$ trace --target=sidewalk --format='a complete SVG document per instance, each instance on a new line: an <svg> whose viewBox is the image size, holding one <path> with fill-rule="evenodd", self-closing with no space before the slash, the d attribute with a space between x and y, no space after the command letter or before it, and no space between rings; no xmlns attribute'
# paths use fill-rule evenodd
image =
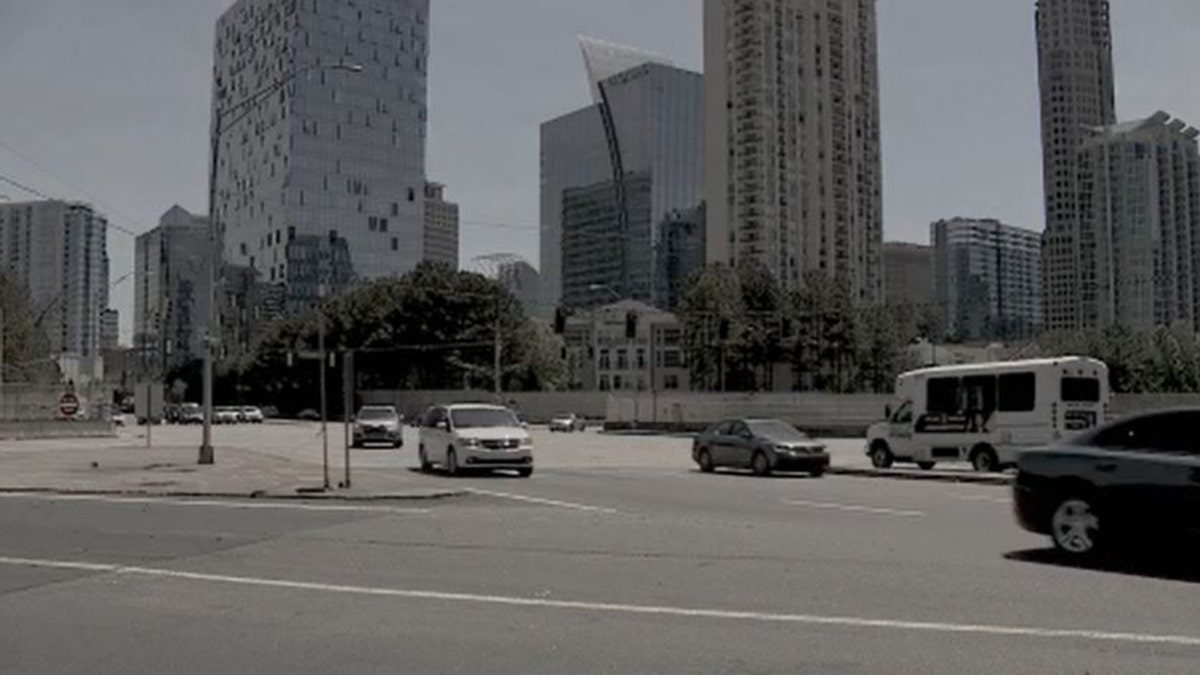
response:
<svg viewBox="0 0 1200 675"><path fill-rule="evenodd" d="M431 499L458 495L460 491L444 488L420 476L360 469L352 473L353 489L336 490L342 478L342 465L331 466L332 492L322 492L323 478L321 467L241 449L217 447L214 466L198 466L196 446L143 447L127 438L60 441L0 442L0 492L33 492L192 497L382 500Z"/></svg>

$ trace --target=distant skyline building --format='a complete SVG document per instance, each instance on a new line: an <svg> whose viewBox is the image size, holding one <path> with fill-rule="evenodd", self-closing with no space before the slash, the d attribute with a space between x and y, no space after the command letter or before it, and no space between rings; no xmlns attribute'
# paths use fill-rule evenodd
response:
<svg viewBox="0 0 1200 675"><path fill-rule="evenodd" d="M440 183L426 182L424 190L425 209L423 239L423 255L425 260L444 263L457 270L459 266L460 232L459 206L455 203L446 201L444 197L444 186ZM393 239L392 247L398 246L397 240Z"/></svg>
<svg viewBox="0 0 1200 675"><path fill-rule="evenodd" d="M1197 144L1200 131L1162 111L1150 117L1093 130L1080 151L1080 213L1082 225L1095 238L1095 265L1088 275L1095 278L1095 293L1085 295L1080 310L1086 325L1104 327L1116 324L1145 330L1181 323L1200 330L1200 151Z"/></svg>
<svg viewBox="0 0 1200 675"><path fill-rule="evenodd" d="M209 219L202 215L194 215L176 204L160 218L158 227L137 237L135 244L135 299L133 330L133 343L144 364L157 366L163 362L169 367L179 366L203 355L203 343L208 313L209 255Z"/></svg>
<svg viewBox="0 0 1200 675"><path fill-rule="evenodd" d="M942 327L947 336L964 341L984 340L1005 341L1033 338L1044 324L1043 301L1044 297L1040 233L1004 224L994 219L983 220L956 218L931 224L931 240L934 256L934 283L936 302L942 313Z"/></svg>
<svg viewBox="0 0 1200 675"><path fill-rule="evenodd" d="M903 242L886 242L883 246L883 261L885 285L885 300L892 305L909 305L917 307L930 307L936 303L934 288L934 250L932 246Z"/></svg>
<svg viewBox="0 0 1200 675"><path fill-rule="evenodd" d="M537 270L530 264L524 260L513 260L500 264L497 269L497 277L499 282L521 302L527 315L532 316L541 315L538 311L541 298L540 276Z"/></svg>
<svg viewBox="0 0 1200 675"><path fill-rule="evenodd" d="M317 298L323 285L334 295L356 280L395 276L412 270L423 258L427 77L429 46L429 0L394 0L366 5L352 0L281 2L274 0L239 0L217 21L213 97L214 111L238 105L272 83L299 72L284 88L244 110L244 119L228 121L221 133L214 216L223 240L225 262L232 267L251 270L260 281L282 287L285 312L303 310ZM359 74L326 68L338 64L363 66Z"/></svg>
<svg viewBox="0 0 1200 675"><path fill-rule="evenodd" d="M706 121L707 262L731 265L749 261L764 265L785 287L796 288L809 270L846 280L856 300L869 303L882 299L882 181L876 0L704 0L705 115Z"/></svg>
<svg viewBox="0 0 1200 675"><path fill-rule="evenodd" d="M1086 308L1096 306L1098 295L1096 268L1099 251L1095 232L1081 219L1080 149L1089 136L1089 128L1110 126L1117 122L1110 9L1108 0L1037 0L1036 21L1046 223L1044 237L1046 298L1046 328L1053 330L1077 330L1095 327L1098 316L1085 314Z"/></svg>
<svg viewBox="0 0 1200 675"><path fill-rule="evenodd" d="M608 304L614 294L666 308L673 281L664 277L664 231L675 214L699 208L703 200L703 165L702 77L697 73L667 65L663 59L639 50L585 40L582 45L589 78L598 99L594 104L541 125L541 250L540 271L544 302L540 303L543 316L561 303L574 308ZM613 291L591 288L599 284ZM610 74L624 65L629 68Z"/></svg>
<svg viewBox="0 0 1200 675"><path fill-rule="evenodd" d="M0 204L0 269L28 289L31 308L42 329L53 353L74 357L81 372L93 372L91 365L100 354L101 344L106 328L105 313L109 308L109 260L107 252L107 219L88 205L55 200Z"/></svg>
<svg viewBox="0 0 1200 675"><path fill-rule="evenodd" d="M119 327L120 315L118 310L110 308L102 310L100 321L100 333L99 348L102 354L115 350L119 347Z"/></svg>

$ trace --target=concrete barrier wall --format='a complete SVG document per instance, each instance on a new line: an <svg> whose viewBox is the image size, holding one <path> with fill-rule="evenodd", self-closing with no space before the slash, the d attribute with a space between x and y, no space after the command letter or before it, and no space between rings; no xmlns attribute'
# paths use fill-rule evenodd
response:
<svg viewBox="0 0 1200 675"><path fill-rule="evenodd" d="M506 405L514 401L530 423L544 423L559 412L573 412L592 420L604 420L608 411L608 395L598 392L534 392L530 393L506 393L501 396L501 402ZM497 403L495 395L489 392L456 390L448 391L386 391L360 391L364 404L393 405L409 420L421 415L432 405L454 403Z"/></svg>
<svg viewBox="0 0 1200 675"><path fill-rule="evenodd" d="M37 420L33 421L0 421L0 440L23 440L69 438L106 438L115 437L116 433L113 424L103 421L68 421Z"/></svg>

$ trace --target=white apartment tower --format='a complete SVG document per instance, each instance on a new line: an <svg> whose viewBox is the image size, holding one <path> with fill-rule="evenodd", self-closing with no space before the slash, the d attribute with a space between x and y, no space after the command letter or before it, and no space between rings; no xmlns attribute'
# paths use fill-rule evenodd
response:
<svg viewBox="0 0 1200 675"><path fill-rule="evenodd" d="M427 182L424 188L425 214L424 219L423 256L426 261L443 263L457 270L459 266L459 256L460 220L458 204L445 200L444 185L434 182Z"/></svg>
<svg viewBox="0 0 1200 675"><path fill-rule="evenodd" d="M814 269L846 281L860 301L882 299L882 216L879 90L875 0L705 0L705 177L707 201L707 258L710 263L735 264L748 260L766 265L786 286L798 286L806 272Z"/></svg>
<svg viewBox="0 0 1200 675"><path fill-rule="evenodd" d="M44 332L53 353L68 355L84 359L94 359L100 355L101 339L104 333L104 314L109 302L109 260L107 254L107 220L87 205L55 201L0 204L0 270L27 288L34 318Z"/></svg>
<svg viewBox="0 0 1200 675"><path fill-rule="evenodd" d="M218 21L215 45L214 110L231 111L222 117L214 218L222 238L226 265L253 270L258 281L282 287L285 311L297 311L313 301L322 285L335 292L355 280L399 275L413 269L423 258L429 0L238 0ZM285 79L285 87L247 106L240 105ZM361 66L361 73L329 68L339 66Z"/></svg>
<svg viewBox="0 0 1200 675"><path fill-rule="evenodd" d="M1046 328L1053 330L1077 330L1097 326L1099 317L1085 310L1098 304L1096 269L1097 239L1081 218L1079 150L1090 135L1089 128L1106 127L1116 123L1111 24L1108 0L1038 0L1036 7L1036 27L1038 50L1046 224L1044 236L1044 254L1046 297Z"/></svg>

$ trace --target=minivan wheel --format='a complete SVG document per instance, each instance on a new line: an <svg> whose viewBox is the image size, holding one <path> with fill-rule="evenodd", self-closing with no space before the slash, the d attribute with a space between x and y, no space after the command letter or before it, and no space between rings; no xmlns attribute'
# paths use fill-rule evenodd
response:
<svg viewBox="0 0 1200 675"><path fill-rule="evenodd" d="M433 468L427 457L425 447L421 445L418 450L418 452L420 471L426 473L430 472Z"/></svg>
<svg viewBox="0 0 1200 675"><path fill-rule="evenodd" d="M763 451L757 451L752 459L752 471L755 476L763 477L771 475L771 468L769 459Z"/></svg>
<svg viewBox="0 0 1200 675"><path fill-rule="evenodd" d="M1084 558L1095 555L1099 551L1101 527L1100 520L1090 500L1082 497L1074 496L1062 499L1053 514L1051 522L1051 535L1055 545L1058 550L1075 558Z"/></svg>
<svg viewBox="0 0 1200 675"><path fill-rule="evenodd" d="M449 449L447 454L446 467L446 471L448 475L455 477L460 475L460 469L458 465L457 455L455 449Z"/></svg>
<svg viewBox="0 0 1200 675"><path fill-rule="evenodd" d="M715 468L710 451L707 448L699 450L697 458L697 462L701 471L704 473L710 473L714 472Z"/></svg>
<svg viewBox="0 0 1200 675"><path fill-rule="evenodd" d="M970 461L975 471L983 473L995 472L999 470L999 461L995 450L989 446L983 445L976 447L971 454Z"/></svg>
<svg viewBox="0 0 1200 675"><path fill-rule="evenodd" d="M872 446L871 455L871 461L873 466L878 469L890 469L894 464L895 459L886 442L878 441Z"/></svg>

